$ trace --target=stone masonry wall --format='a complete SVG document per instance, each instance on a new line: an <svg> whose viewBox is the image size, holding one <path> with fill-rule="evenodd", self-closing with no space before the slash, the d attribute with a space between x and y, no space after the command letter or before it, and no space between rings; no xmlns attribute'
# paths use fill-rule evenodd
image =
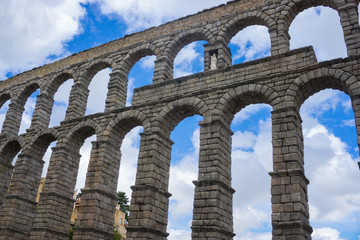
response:
<svg viewBox="0 0 360 240"><path fill-rule="evenodd" d="M74 239L112 239L117 182L121 157L120 146L125 135L135 126L143 126L136 179L132 194L127 238L131 240L167 239L167 224L169 199L171 195L168 191L171 150L173 143L170 139L170 134L177 124L187 117L197 114L204 118L201 123L198 179L194 181L195 189L192 228L192 240L209 239L216 240L233 238L232 196L234 191L231 186L231 131L230 126L235 114L249 104L268 103L272 108L273 171L269 173L271 178L273 240L295 239L300 240L311 240L307 191L308 180L304 171L304 150L302 131L302 122L299 112L302 103L310 96L326 88L338 89L351 96L358 136L360 132L360 33L357 8L359 0L238 0L108 43L18 75L0 82L0 105L11 99L0 137L0 239L67 239L74 201L72 197L80 158L79 150L87 137L95 134L97 140L93 142L87 175L74 232ZM298 13L310 7L321 5L338 10L349 57L318 63L312 46L289 51L289 26ZM271 56L258 60L231 66L231 54L228 45L232 37L246 26L261 25L268 27L271 39ZM177 79L173 78L174 59L179 51L188 44L199 40L205 40L204 72ZM135 89L131 107L125 107L128 75L134 64L144 56L156 55L153 84ZM99 70L112 67L104 112L86 116L85 112L91 79ZM70 78L74 79L65 119L59 126L48 128L55 94L61 84ZM18 135L22 114L26 100L36 89L40 89L31 125L25 134ZM38 206L35 201L44 162L42 158L50 143L58 141L52 152L46 180ZM210 71L210 56L217 56L217 68ZM12 159L20 152L15 168L11 166Z"/></svg>

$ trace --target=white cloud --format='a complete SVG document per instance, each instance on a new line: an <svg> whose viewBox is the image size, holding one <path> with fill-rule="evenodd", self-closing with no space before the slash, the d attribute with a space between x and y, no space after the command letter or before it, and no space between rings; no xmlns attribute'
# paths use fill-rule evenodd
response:
<svg viewBox="0 0 360 240"><path fill-rule="evenodd" d="M147 56L149 57L145 57L140 60L141 67L146 70L153 70L155 65L156 56Z"/></svg>
<svg viewBox="0 0 360 240"><path fill-rule="evenodd" d="M271 208L270 193L271 179L268 173L272 168L271 124L271 119L269 118L265 121L259 121L257 127L259 131L257 135L251 132L243 131L236 131L232 139L233 143L232 156L232 186L236 191L233 197L234 225L234 230L236 234L235 239L265 239L268 233L258 235L251 231L255 229L262 229L267 232L271 222ZM251 105L240 111L246 112L258 105ZM251 110L248 116L251 117ZM256 113L257 111L252 112Z"/></svg>
<svg viewBox="0 0 360 240"><path fill-rule="evenodd" d="M340 238L340 234L338 230L331 228L326 227L324 228L315 228L312 235L312 239L315 240L344 240L346 239Z"/></svg>
<svg viewBox="0 0 360 240"><path fill-rule="evenodd" d="M128 80L127 95L126 102L126 106L131 106L131 105L133 94L134 86L135 88L134 83L135 79L131 77Z"/></svg>
<svg viewBox="0 0 360 240"><path fill-rule="evenodd" d="M42 0L33 1L19 0L14 0L10 1L0 1L0 46L3 46L0 55L0 79L4 79L7 72L13 72L17 73L45 63L49 61L48 56L53 55L60 57L65 56L67 53L64 46L65 42L71 40L73 36L81 32L79 21L85 12L80 4L81 0L48 1Z"/></svg>
<svg viewBox="0 0 360 240"><path fill-rule="evenodd" d="M50 161L52 152L52 147L55 147L56 146L56 142L52 142L49 146L45 153L43 157L43 161L45 162L43 168L41 177L46 177L48 168L49 166Z"/></svg>
<svg viewBox="0 0 360 240"><path fill-rule="evenodd" d="M305 156L305 164L306 174L311 182L309 186L309 194L310 210L315 209L311 213L311 220L318 221L332 221L337 222L345 220L351 213L360 211L360 192L356 186L360 179L356 159L352 159L351 155L347 151L347 145L331 133L322 125L315 120L306 116L302 118L304 120Z"/></svg>
<svg viewBox="0 0 360 240"><path fill-rule="evenodd" d="M246 233L241 236L236 236L235 235L234 240L268 240L272 239L272 234L271 232L259 233L249 232L247 233Z"/></svg>
<svg viewBox="0 0 360 240"><path fill-rule="evenodd" d="M339 91L325 90L311 97L305 102L301 110L305 143L305 162L306 174L310 181L309 189L310 221L317 226L324 226L336 224L344 225L348 222L358 221L357 215L360 211L360 192L357 186L360 179L358 172L357 159L353 159L346 144L319 122L318 117L329 111L342 111L346 113L350 110L342 106L348 105L348 99L342 97ZM235 131L233 138L232 165L232 184L236 192L234 196L234 228L237 235L234 239L256 239L255 234L264 231L264 239L269 239L270 232L267 236L265 231L269 231L271 211L270 206L270 178L266 173L272 170L271 137L271 119L259 122L258 135L247 131ZM327 228L323 228L314 232L313 239L320 240L340 239L340 232L345 230L341 228L336 230ZM233 123L241 123L251 117L261 109L261 105L251 105L238 113Z"/></svg>
<svg viewBox="0 0 360 240"><path fill-rule="evenodd" d="M121 191L125 192L129 199L131 198L131 191L130 186L135 185L135 183L137 168L138 157L139 151L140 137L139 133L142 131L143 127L136 127L131 130L125 137L122 143L121 150L122 155L121 158L120 168L118 182L117 191Z"/></svg>
<svg viewBox="0 0 360 240"><path fill-rule="evenodd" d="M151 1L145 0L124 0L120 1L114 0L94 0L94 2L99 2L102 13L108 15L118 17L127 25L127 32L130 33L159 25L168 21L201 11L205 8L216 6L227 2L227 0L199 0L195 1L189 0L180 1L172 0L155 0Z"/></svg>
<svg viewBox="0 0 360 240"><path fill-rule="evenodd" d="M64 103L68 103L70 93L72 86L74 82L73 79L69 79L60 86L54 96L54 100L55 102Z"/></svg>
<svg viewBox="0 0 360 240"><path fill-rule="evenodd" d="M24 133L26 132L26 128L27 130L30 126L32 121L33 112L34 112L37 99L37 97L40 93L39 89L38 89L28 98L26 104L25 102L24 111L22 115L22 118L19 131L19 134Z"/></svg>
<svg viewBox="0 0 360 240"><path fill-rule="evenodd" d="M78 174L75 189L79 193L81 189L85 187L86 176L89 163L92 146L91 142L96 140L96 136L94 135L86 139L84 143L80 149L80 153L81 157L79 165Z"/></svg>
<svg viewBox="0 0 360 240"><path fill-rule="evenodd" d="M239 237L238 239L242 239L242 235L245 235L249 233L248 231L254 229L258 228L262 228L264 224L270 222L270 216L269 212L262 210L250 206L246 208L244 208L234 207L234 211L233 216L235 224L235 231Z"/></svg>
<svg viewBox="0 0 360 240"><path fill-rule="evenodd" d="M312 224L325 227L331 224L339 224L343 225L355 221L359 221L353 216L360 212L360 192L357 186L360 179L357 163L358 159L354 159L349 152L350 147L338 137L335 136L332 132L319 122L318 118L327 111L331 111L335 114L349 111L341 106L344 106L348 100L343 98L339 91L335 91L325 90L309 98L304 104L301 110L303 122L303 128L305 148L305 172L310 181L308 188L310 211L310 220ZM327 228L322 228L314 232L313 239L339 239L339 234L343 229L336 230ZM355 132L354 124L352 126ZM328 238L331 236L335 238Z"/></svg>
<svg viewBox="0 0 360 240"><path fill-rule="evenodd" d="M175 65L179 65L185 63L183 62L190 63L196 59L198 56L199 58L199 53L197 53L195 48L196 46L196 42L192 42L194 43L189 44L180 51L176 57L174 63L175 61Z"/></svg>
<svg viewBox="0 0 360 240"><path fill-rule="evenodd" d="M180 230L170 229L169 231L169 235L168 240L188 240L186 239L190 240L191 238L191 231L187 230Z"/></svg>
<svg viewBox="0 0 360 240"><path fill-rule="evenodd" d="M314 8L311 8L304 11L298 15L290 26L289 33L291 37L290 44L291 49L299 48L306 46L313 45L317 56L318 60L322 61L340 57L346 57L347 53L342 28L340 24L340 19L338 13L334 10L328 7L318 7Z"/></svg>
<svg viewBox="0 0 360 240"><path fill-rule="evenodd" d="M65 118L66 112L68 105L69 98L72 85L73 85L73 79L69 79L60 86L58 90L54 96L54 102L52 110L49 127L60 125L60 122L64 120Z"/></svg>
<svg viewBox="0 0 360 240"><path fill-rule="evenodd" d="M199 139L200 129L196 129L193 134L191 140L194 151L187 154L179 161L171 164L170 173L169 192L172 193L172 197L170 199L170 208L169 221L176 221L176 219L185 215L190 215L190 217L192 213L194 194L194 186L192 181L197 179L198 169L198 157L200 141Z"/></svg>
<svg viewBox="0 0 360 240"><path fill-rule="evenodd" d="M315 117L315 118L320 116L325 112L330 111L334 111L339 105L340 104L344 110L345 111L347 112L352 110L351 104L351 100L345 100L339 95L339 91L336 91L329 89L320 92L312 96L306 101L304 103L301 108L301 114L307 115Z"/></svg>
<svg viewBox="0 0 360 240"><path fill-rule="evenodd" d="M235 132L232 138L232 148L235 149L239 148L242 149L248 149L254 146L255 140L256 140L256 136L254 133L246 131L244 132L238 131L236 132Z"/></svg>
<svg viewBox="0 0 360 240"><path fill-rule="evenodd" d="M200 143L200 137L199 139L200 130L198 127L193 133L191 139L192 147L187 150L182 150L186 154L178 161L174 162L172 156L170 171L169 192L173 194L170 199L169 212L168 231L170 234L169 239L176 240L191 239L191 229L190 229L192 218L192 214L194 194L194 185L192 181L197 179L198 169L198 159Z"/></svg>
<svg viewBox="0 0 360 240"><path fill-rule="evenodd" d="M108 68L100 71L93 77L89 86L89 93L86 111L86 115L100 112L104 112L105 108L105 103L107 95L108 89L108 85L110 77L109 74L110 74L112 69Z"/></svg>
<svg viewBox="0 0 360 240"><path fill-rule="evenodd" d="M177 78L189 75L194 73L195 71L194 63L197 61L203 62L203 59L200 57L204 54L198 52L198 42L194 42L186 46L179 52L174 61L174 78Z"/></svg>
<svg viewBox="0 0 360 240"><path fill-rule="evenodd" d="M2 128L4 120L5 120L6 113L9 107L10 101L9 99L8 101L3 104L3 106L1 106L0 111L0 124L1 128Z"/></svg>
<svg viewBox="0 0 360 240"><path fill-rule="evenodd" d="M263 26L255 25L254 26L250 26L244 29L232 38L231 44L237 46L238 50L233 56L233 62L242 58L243 58L247 61L253 60L259 58L265 57L270 55L270 49L271 45L270 36L267 28Z"/></svg>
<svg viewBox="0 0 360 240"><path fill-rule="evenodd" d="M355 127L355 119L351 119L349 120L343 120L342 125L343 126L351 127Z"/></svg>
<svg viewBox="0 0 360 240"><path fill-rule="evenodd" d="M265 104L253 104L249 105L240 111L236 114L235 115L233 122L233 124L239 124L245 120L249 119L252 115L260 111L266 109L270 109L271 111L271 107L269 105Z"/></svg>

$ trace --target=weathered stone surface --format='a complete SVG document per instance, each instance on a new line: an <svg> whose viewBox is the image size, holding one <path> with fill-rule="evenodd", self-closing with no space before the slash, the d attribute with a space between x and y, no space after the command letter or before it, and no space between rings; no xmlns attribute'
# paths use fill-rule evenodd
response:
<svg viewBox="0 0 360 240"><path fill-rule="evenodd" d="M203 116L200 134L199 172L195 187L192 233L192 239L207 239L216 240L233 238L232 196L234 191L231 187L231 122L238 111L250 104L266 103L272 106L273 171L271 178L273 240L291 239L306 240L311 239L307 193L307 180L304 171L302 124L299 110L303 102L314 93L327 88L342 90L351 97L358 134L360 130L360 39L357 7L358 1L350 0L331 0L327 1L307 0L239 0L138 33L123 38L18 75L0 83L0 106L11 98L11 102L0 137L0 202L2 206L0 214L0 239L67 239L73 201L72 197L80 158L79 150L85 139L95 133L97 139L93 144L87 176L74 233L74 239L111 239L113 232L113 213L116 202L116 189L121 157L120 146L125 135L136 126L144 126L141 139L136 182L132 189L131 213L128 230L128 239L167 239L167 220L170 193L168 191L171 150L173 143L170 139L170 133L182 119L197 114ZM339 12L348 52L347 58L318 63L312 46L289 51L289 26L296 15L305 9L320 4L328 5ZM260 24L268 27L271 39L271 56L258 60L231 66L231 54L227 46L233 36L247 26ZM173 67L175 55L187 44L199 40L206 40L204 59L204 72L173 80ZM84 117L89 92L88 87L93 76L99 71L108 67L112 67L105 112ZM131 107L125 107L128 75L133 65L141 58L150 55L156 55L153 84L135 90ZM58 127L48 128L54 95L61 84L70 78L74 79L65 120ZM25 101L38 87L42 91L37 101L32 123L26 134L17 136ZM42 157L49 144L56 140L58 145L53 149L46 181L38 207L34 202L43 164ZM11 161L20 150L21 154L11 181Z"/></svg>

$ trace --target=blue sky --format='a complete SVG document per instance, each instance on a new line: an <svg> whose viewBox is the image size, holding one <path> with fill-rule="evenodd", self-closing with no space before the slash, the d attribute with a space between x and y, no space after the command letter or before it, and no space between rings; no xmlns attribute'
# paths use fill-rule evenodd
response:
<svg viewBox="0 0 360 240"><path fill-rule="evenodd" d="M33 1L14 0L0 2L0 80L21 72L130 34L225 2L221 0L199 0L195 1L155 0L151 1L139 0L59 0L55 1L39 0ZM310 222L314 229L313 240L345 240L360 239L360 190L357 186L360 179L360 173L357 167L359 153L357 145L353 114L349 97L339 91L325 90L309 98L301 108L305 146L305 162L306 174L311 182L309 186ZM268 174L272 169L271 124L271 107L262 104L248 106L237 114L232 124L233 136L232 164L234 196L234 227L237 240L260 240L271 239L270 178ZM190 239L190 228L192 216L192 204L194 187L192 183L197 177L197 157L199 149L199 126L200 116L194 116L181 122L172 133L173 146L169 190L173 195L170 200L168 233L170 233L169 240ZM347 56L338 14L329 8L318 7L307 10L297 16L290 28L291 49L313 44L319 61ZM230 46L235 64L269 55L270 41L266 28L261 26L253 26L243 30L231 40ZM122 144L122 158L118 190L126 191L131 196L130 186L134 183L141 128L137 127L128 133ZM202 71L203 55L203 42L195 42L185 47L176 58L174 76L178 77ZM91 82L86 114L102 112L104 108L108 77L112 69L105 69L97 74ZM128 105L131 105L131 89L152 83L153 56L139 61L133 68L129 76ZM71 79L61 86L56 95L50 126L56 126L63 120L72 83ZM87 165L93 138L88 138L81 150L82 155L77 186L78 190L84 186ZM29 99L26 105L21 128L22 133L29 127L38 92L35 92ZM0 108L0 120L4 119L8 103ZM44 158L47 163L51 152L49 148ZM46 165L42 176L46 176Z"/></svg>

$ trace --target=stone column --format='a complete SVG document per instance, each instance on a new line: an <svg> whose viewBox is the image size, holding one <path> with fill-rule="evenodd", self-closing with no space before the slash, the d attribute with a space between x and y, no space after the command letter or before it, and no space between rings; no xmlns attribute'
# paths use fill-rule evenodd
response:
<svg viewBox="0 0 360 240"><path fill-rule="evenodd" d="M172 142L169 137L164 136L158 132L144 132L142 134L139 154L138 167L135 186L131 187L133 191L131 200L129 222L127 229L127 239L132 240L166 240L168 235L166 231L167 225L169 198L171 195L168 191L169 173Z"/></svg>
<svg viewBox="0 0 360 240"><path fill-rule="evenodd" d="M108 87L108 91L105 108L105 112L112 111L112 110L125 107L126 103L127 95L127 91L128 81L127 77L122 74L119 72L113 72L111 73L110 74L110 78Z"/></svg>
<svg viewBox="0 0 360 240"><path fill-rule="evenodd" d="M232 64L232 58L230 49L227 45L220 41L210 44L206 44L204 45L205 49L204 56L204 71L214 70L218 68L222 68L233 65ZM211 63L213 60L213 64L211 64ZM214 62L215 60L217 62L215 63ZM213 68L212 66L215 64Z"/></svg>
<svg viewBox="0 0 360 240"><path fill-rule="evenodd" d="M32 151L30 155L25 153L20 154L15 166L15 169L12 176L9 191L5 196L0 214L0 224L1 228L0 233L0 239L29 239L29 235L33 220L36 208L36 197L41 177L42 168L44 163L42 159L35 157Z"/></svg>
<svg viewBox="0 0 360 240"><path fill-rule="evenodd" d="M36 240L47 239L68 239L68 235L71 219L71 215L73 210L75 199L73 198L80 158L81 156L78 152L80 147L74 146L69 147L59 141L56 147L52 148L52 153L47 175L43 189L43 191L40 195L40 199L31 231L30 239Z"/></svg>
<svg viewBox="0 0 360 240"><path fill-rule="evenodd" d="M87 101L89 93L88 84L86 84L88 81L84 79L83 81L77 82L74 84L71 90L69 100L69 104L66 113L65 120L69 120L75 118L81 117L85 115L86 105L87 107Z"/></svg>
<svg viewBox="0 0 360 240"><path fill-rule="evenodd" d="M16 102L11 102L7 111L5 119L3 123L2 132L2 134L10 134L17 135L19 131L20 126L23 112L24 110L24 106L19 104Z"/></svg>
<svg viewBox="0 0 360 240"><path fill-rule="evenodd" d="M3 201L4 197L6 194L9 188L10 181L12 173L14 167L10 164L6 162L2 162L1 160L0 167L0 207L0 211Z"/></svg>
<svg viewBox="0 0 360 240"><path fill-rule="evenodd" d="M350 2L349 0L349 3L344 4L340 7L339 8L340 19L341 23L344 33L345 40L347 47L347 52L349 57L352 56L359 55L360 53L360 31L359 22L358 5L357 1Z"/></svg>
<svg viewBox="0 0 360 240"><path fill-rule="evenodd" d="M173 66L174 62L169 59L168 57L164 56L162 57L161 57L155 61L154 73L153 80L153 84L155 84L170 80L174 79L173 78Z"/></svg>
<svg viewBox="0 0 360 240"><path fill-rule="evenodd" d="M234 191L231 187L231 137L233 133L230 128L230 124L222 122L221 120L211 120L213 121L200 123L201 128L200 133L199 174L198 181L194 181L195 187L195 194L192 227L192 240L206 239L221 240L228 240L233 239L234 235L233 230L232 203L232 198Z"/></svg>
<svg viewBox="0 0 360 240"><path fill-rule="evenodd" d="M81 190L82 194L74 231L74 239L80 240L81 239L87 240L112 239L114 232L114 215L117 202L116 190L119 172L120 158L120 148L107 141L94 141L91 153L86 180L85 188Z"/></svg>
<svg viewBox="0 0 360 240"><path fill-rule="evenodd" d="M273 167L273 172L269 173L272 178L271 190L272 198L272 214L273 240L291 239L306 240L311 239L312 228L309 224L309 213L307 193L307 186L309 182L304 174L304 149L302 130L302 121L297 109L291 107L289 108L279 109L272 111L272 121Z"/></svg>
<svg viewBox="0 0 360 240"><path fill-rule="evenodd" d="M290 36L288 32L288 28L284 24L280 24L276 26L269 29L270 38L271 40L271 47L270 52L271 50L271 56L273 56L281 54L290 51Z"/></svg>
<svg viewBox="0 0 360 240"><path fill-rule="evenodd" d="M42 93L43 94L38 95L35 109L33 115L30 129L43 129L48 127L49 125L52 109L54 101L52 97L51 97L46 94Z"/></svg>
<svg viewBox="0 0 360 240"><path fill-rule="evenodd" d="M4 146L0 155L0 211L3 201L3 199L9 188L11 176L13 171L12 161L20 150L21 150L21 147L17 141L13 141L8 143Z"/></svg>

